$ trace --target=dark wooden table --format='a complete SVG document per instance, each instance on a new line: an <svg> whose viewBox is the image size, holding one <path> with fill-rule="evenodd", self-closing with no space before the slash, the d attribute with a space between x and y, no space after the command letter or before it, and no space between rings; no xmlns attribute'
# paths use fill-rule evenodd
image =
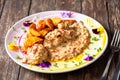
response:
<svg viewBox="0 0 120 80"><path fill-rule="evenodd" d="M0 80L99 80L105 68L106 62L107 64L109 54L111 54L109 47L108 45L108 49L106 51L97 61L90 65L84 68L74 71L66 73L58 74L46 74L33 72L22 67L17 64L7 55L4 45L5 36L7 32L10 27L9 26L14 24L14 23L22 18L34 13L45 11L54 10L67 10L79 12L87 15L92 17L100 22L106 29L109 35L109 43L110 43L112 35L114 31L114 28L120 28L120 0L0 0ZM112 80L112 77L114 73L115 69L117 63L120 58L120 54L117 53L112 61L109 72L108 76L108 80Z"/></svg>

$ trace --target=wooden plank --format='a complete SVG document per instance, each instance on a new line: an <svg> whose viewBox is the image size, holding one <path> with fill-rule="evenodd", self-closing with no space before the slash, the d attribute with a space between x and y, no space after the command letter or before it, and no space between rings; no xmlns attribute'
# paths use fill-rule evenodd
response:
<svg viewBox="0 0 120 80"><path fill-rule="evenodd" d="M91 17L92 17L101 23L105 28L108 32L109 34L109 30L108 19L107 12L106 1L104 0L83 0L82 3L82 13L83 13ZM95 62L84 69L85 75L85 79L83 80L99 80L100 76L101 78L101 74L102 74L106 64L108 57L109 53L108 55L108 51L107 53L103 53L105 54L101 57Z"/></svg>
<svg viewBox="0 0 120 80"><path fill-rule="evenodd" d="M40 12L45 11L55 10L55 4L56 6L55 2L57 1L53 0L52 1L50 0L32 0L32 4L30 10L30 14L36 13Z"/></svg>
<svg viewBox="0 0 120 80"><path fill-rule="evenodd" d="M1 17L4 6L5 2L5 0L0 0L0 17Z"/></svg>
<svg viewBox="0 0 120 80"><path fill-rule="evenodd" d="M109 18L109 22L111 30L112 31L114 31L114 28L116 28L120 27L120 14L119 16L120 12L120 0L115 0L117 1L111 0L108 2L108 8Z"/></svg>
<svg viewBox="0 0 120 80"><path fill-rule="evenodd" d="M114 28L119 28L120 30L120 0L117 0L113 1L115 0L112 0L108 1L107 5L108 3L107 7L108 5L108 10L109 16L108 14L109 18L109 22L111 33L115 32L114 31ZM115 54L114 58L112 62L112 64L110 68L109 77L108 75L108 80L112 80L112 77L114 73L116 65L120 58L120 51L119 53ZM113 35L113 34L112 33L112 35Z"/></svg>
<svg viewBox="0 0 120 80"><path fill-rule="evenodd" d="M60 74L51 74L50 79L51 80L67 80L67 73L64 73Z"/></svg>
<svg viewBox="0 0 120 80"><path fill-rule="evenodd" d="M26 1L22 0L24 1L18 0L20 1L16 0L6 0L2 14L0 21L0 34L1 32L0 37L1 35L0 42L0 51L1 49L0 54L0 71L1 69L0 74L0 80L17 80L19 69L19 65L18 65L9 58L5 50L4 45L4 41L6 33L10 27L9 26L13 25L16 21L27 15L28 6L29 0L24 0Z"/></svg>
<svg viewBox="0 0 120 80"><path fill-rule="evenodd" d="M82 8L81 1L83 0L58 0L60 1L56 0L56 9L59 10L68 10L72 11L81 12L81 6Z"/></svg>
<svg viewBox="0 0 120 80"><path fill-rule="evenodd" d="M84 80L84 68L80 69L79 69L75 71L73 71L68 73L68 80Z"/></svg>

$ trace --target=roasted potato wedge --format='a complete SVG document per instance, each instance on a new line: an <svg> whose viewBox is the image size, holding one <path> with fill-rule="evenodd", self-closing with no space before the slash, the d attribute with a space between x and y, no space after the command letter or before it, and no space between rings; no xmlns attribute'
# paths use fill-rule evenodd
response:
<svg viewBox="0 0 120 80"><path fill-rule="evenodd" d="M61 18L55 17L51 19L53 20L52 21L55 26L58 26L56 25L62 21L62 19Z"/></svg>
<svg viewBox="0 0 120 80"><path fill-rule="evenodd" d="M26 36L27 36L27 38L34 36L29 32L28 32Z"/></svg>
<svg viewBox="0 0 120 80"><path fill-rule="evenodd" d="M29 33L33 35L34 36L40 36L39 32L36 30L36 24L31 24L29 28Z"/></svg>
<svg viewBox="0 0 120 80"><path fill-rule="evenodd" d="M43 29L39 32L41 35L41 37L43 37L51 30L49 28L45 28Z"/></svg>
<svg viewBox="0 0 120 80"><path fill-rule="evenodd" d="M37 30L30 28L29 27L29 32L34 36L40 36L41 35Z"/></svg>
<svg viewBox="0 0 120 80"><path fill-rule="evenodd" d="M69 22L67 23L72 24L76 22L76 20L62 20L62 22Z"/></svg>
<svg viewBox="0 0 120 80"><path fill-rule="evenodd" d="M17 51L19 48L16 43L17 42L11 42L13 43L9 43L8 48L8 49L13 51Z"/></svg>
<svg viewBox="0 0 120 80"><path fill-rule="evenodd" d="M37 30L39 31L45 28L46 26L46 24L44 20L40 20L39 19L38 24Z"/></svg>
<svg viewBox="0 0 120 80"><path fill-rule="evenodd" d="M32 23L29 27L30 29L33 28L31 29L36 29L36 24Z"/></svg>
<svg viewBox="0 0 120 80"><path fill-rule="evenodd" d="M39 42L39 43L43 41L43 39L39 37L31 36L33 37L26 38L26 39L23 46L23 50L26 51L27 51L27 48L31 46L37 42Z"/></svg>
<svg viewBox="0 0 120 80"><path fill-rule="evenodd" d="M50 30L53 30L54 29L54 25L51 19L49 18L45 20L46 25L48 26Z"/></svg>

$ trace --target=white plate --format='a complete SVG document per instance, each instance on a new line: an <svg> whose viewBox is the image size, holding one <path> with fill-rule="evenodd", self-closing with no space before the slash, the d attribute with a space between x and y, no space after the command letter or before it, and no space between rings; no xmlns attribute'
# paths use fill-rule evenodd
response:
<svg viewBox="0 0 120 80"><path fill-rule="evenodd" d="M20 20L13 25L8 31L5 38L5 47L7 52L11 59L17 63L18 64L27 69L38 72L47 73L60 73L67 72L82 68L89 65L90 64L97 60L104 52L107 46L108 42L108 36L106 31L102 25L98 22L92 18L87 16L86 15L75 12L69 11L45 11L47 12L42 12L35 14L31 15ZM27 20L33 20L35 22L40 19L50 18L52 17L59 17L67 19L74 19L78 21L83 21L85 26L86 26L90 33L91 37L90 41L91 41L90 45L83 51L83 53L77 56L72 59L66 61L52 62L51 63L52 65L48 68L43 68L38 66L25 64L21 63L22 62L18 59L16 59L16 55L17 56L23 57L23 54L19 51L12 51L8 49L8 44L15 41L18 44L16 45L20 45L23 42L19 43L20 38L21 39L22 39L25 33L24 31L25 31L29 28L23 26L23 22L25 22ZM99 29L101 30L100 34L94 34L92 31L92 29ZM87 57L89 56L93 58L92 60L85 60L86 56ZM66 13L71 13L70 17L66 16L67 15L61 16L61 14L66 14L68 14ZM93 37L95 37L99 40L95 41L94 41Z"/></svg>

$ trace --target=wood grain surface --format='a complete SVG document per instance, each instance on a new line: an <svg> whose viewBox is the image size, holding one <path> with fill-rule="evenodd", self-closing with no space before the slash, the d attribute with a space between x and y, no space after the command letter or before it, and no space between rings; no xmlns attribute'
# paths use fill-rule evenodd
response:
<svg viewBox="0 0 120 80"><path fill-rule="evenodd" d="M26 69L18 65L8 56L6 51L5 50L4 44L5 36L8 30L15 22L23 18L32 14L44 11L57 10L67 10L79 12L87 15L95 19L101 23L104 26L108 33L109 37L109 43L110 43L114 30L114 28L120 28L120 0L0 0L0 51L0 80L99 80L105 68L106 64L108 60L109 54L111 54L109 47L109 44L108 47L104 54L96 61L92 64L84 68L74 71L66 73L56 74L47 74L34 72ZM112 77L114 73L115 69L117 63L120 58L120 52L116 54L115 54L114 58L112 61L111 66L109 71L108 80L112 80Z"/></svg>

